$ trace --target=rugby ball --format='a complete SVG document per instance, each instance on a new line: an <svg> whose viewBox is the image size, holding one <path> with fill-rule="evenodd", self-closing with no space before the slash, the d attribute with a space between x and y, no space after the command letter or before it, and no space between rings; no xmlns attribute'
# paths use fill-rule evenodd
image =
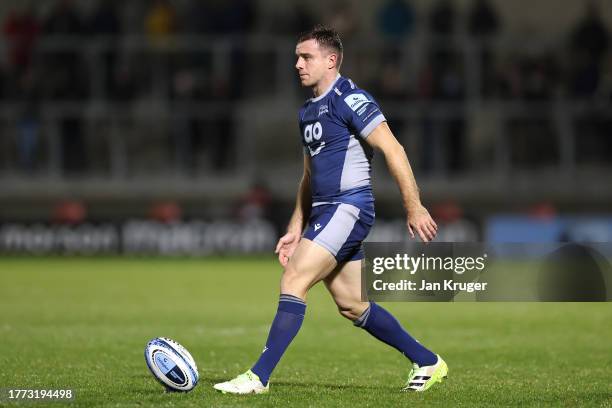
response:
<svg viewBox="0 0 612 408"><path fill-rule="evenodd" d="M145 349L145 358L147 366L155 378L170 391L178 391L187 392L193 389L197 385L199 378L197 366L191 354L181 345L177 342L171 339L163 337L158 337L148 342Z"/></svg>

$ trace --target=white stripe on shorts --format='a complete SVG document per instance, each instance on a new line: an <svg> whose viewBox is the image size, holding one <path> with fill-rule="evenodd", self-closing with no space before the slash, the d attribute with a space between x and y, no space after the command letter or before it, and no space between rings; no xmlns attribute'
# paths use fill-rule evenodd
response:
<svg viewBox="0 0 612 408"><path fill-rule="evenodd" d="M352 231L358 219L360 211L357 207L349 204L341 203L336 210L334 214L322 231L314 238L314 242L319 244L331 252L335 257L344 244Z"/></svg>

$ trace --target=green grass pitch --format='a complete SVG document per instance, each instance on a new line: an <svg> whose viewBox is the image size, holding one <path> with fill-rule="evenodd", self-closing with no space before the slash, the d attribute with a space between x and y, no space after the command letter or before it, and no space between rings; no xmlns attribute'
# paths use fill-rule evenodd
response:
<svg viewBox="0 0 612 408"><path fill-rule="evenodd" d="M215 393L211 384L234 376L249 368L261 351L277 305L278 283L281 270L273 258L157 259L91 258L0 258L0 388L73 388L77 399L67 405L77 407L209 407L264 406L299 407L500 406L612 406L612 305L608 303L583 304L539 303L385 303L415 337L445 358L449 366L449 379L422 394L400 392L410 366L400 354L340 317L324 287L319 285L310 292L305 323L272 377L270 394L257 396L232 396ZM159 336L172 337L190 349L200 368L200 383L191 393L165 393L146 368L143 352L147 340ZM37 403L32 406L60 406L64 405ZM0 405L18 406L4 401Z"/></svg>

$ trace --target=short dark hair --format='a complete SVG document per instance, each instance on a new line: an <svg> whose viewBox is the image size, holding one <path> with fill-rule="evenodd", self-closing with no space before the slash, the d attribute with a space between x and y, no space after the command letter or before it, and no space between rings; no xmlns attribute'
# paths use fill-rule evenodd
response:
<svg viewBox="0 0 612 408"><path fill-rule="evenodd" d="M324 25L317 25L311 29L301 34L298 39L298 43L313 39L322 47L330 49L337 54L337 67L339 70L343 57L343 47L342 42L338 33L335 29Z"/></svg>

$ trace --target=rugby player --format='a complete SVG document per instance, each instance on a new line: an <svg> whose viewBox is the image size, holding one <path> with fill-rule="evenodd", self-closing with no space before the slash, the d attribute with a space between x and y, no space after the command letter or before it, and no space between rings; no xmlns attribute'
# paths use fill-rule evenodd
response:
<svg viewBox="0 0 612 408"><path fill-rule="evenodd" d="M314 97L308 100L299 111L299 123L304 151L304 169L297 196L296 205L285 235L277 242L276 253L284 270L281 280L279 305L264 348L257 362L246 372L229 381L213 385L215 389L225 393L244 394L269 392L269 377L300 328L305 314L308 289L322 280L334 299L341 315L379 340L395 348L411 361L412 365L404 391L424 391L447 376L448 368L443 359L422 345L409 334L390 313L377 303L361 301L361 263L364 257L362 244L374 222L375 214L370 175L373 150L381 151L400 190L406 214L408 232L413 239L417 235L426 243L435 237L438 227L420 201L418 188L404 149L393 135L379 106L372 96L360 88L351 80L339 74L344 50L339 35L331 28L317 26L299 38L296 48L296 67L302 86L312 88Z"/></svg>

